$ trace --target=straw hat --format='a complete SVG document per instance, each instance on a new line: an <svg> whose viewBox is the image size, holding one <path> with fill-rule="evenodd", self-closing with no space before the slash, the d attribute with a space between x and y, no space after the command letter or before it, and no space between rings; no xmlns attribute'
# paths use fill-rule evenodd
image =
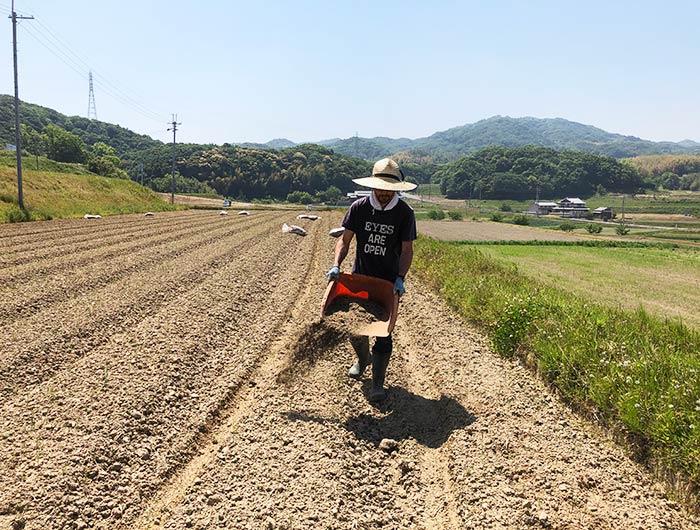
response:
<svg viewBox="0 0 700 530"><path fill-rule="evenodd" d="M417 184L405 182L403 173L396 162L389 158L385 158L376 162L373 167L372 176L355 179L352 181L359 185L375 189L394 191L409 191L416 188Z"/></svg>

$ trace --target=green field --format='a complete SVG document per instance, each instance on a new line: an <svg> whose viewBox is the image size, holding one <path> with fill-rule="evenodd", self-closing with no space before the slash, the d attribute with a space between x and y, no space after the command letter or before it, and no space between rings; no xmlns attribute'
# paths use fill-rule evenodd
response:
<svg viewBox="0 0 700 530"><path fill-rule="evenodd" d="M602 206L611 206L620 215L623 210L623 197L625 214L646 213L687 214L693 215L697 218L700 214L700 192L682 191L666 191L640 195L626 195L609 193L605 195L596 195L589 197L580 197L586 201L586 206L592 210ZM485 200L471 199L470 204L473 211L489 212L500 210L505 205L515 212L526 211L534 201L534 197L528 200ZM563 197L540 198L541 201L549 201L558 202ZM466 200L462 206L466 208Z"/></svg>
<svg viewBox="0 0 700 530"><path fill-rule="evenodd" d="M651 313L664 318L680 318L689 325L700 326L700 251L686 248L671 249L649 248L594 248L574 246L494 245L478 245L480 250L500 260L515 264L521 273L545 282L552 286L598 303L630 309L641 307Z"/></svg>

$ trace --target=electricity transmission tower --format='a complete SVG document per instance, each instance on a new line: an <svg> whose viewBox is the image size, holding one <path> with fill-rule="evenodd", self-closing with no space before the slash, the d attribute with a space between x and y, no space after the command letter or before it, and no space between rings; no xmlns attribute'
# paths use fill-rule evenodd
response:
<svg viewBox="0 0 700 530"><path fill-rule="evenodd" d="M172 113L172 118L171 127L167 129L168 131L173 130L173 140L172 163L171 186L171 204L174 204L175 184L176 160L176 138L177 126L182 124L177 122L177 115Z"/></svg>
<svg viewBox="0 0 700 530"><path fill-rule="evenodd" d="M93 78L91 70L89 73L89 93L88 110L87 115L88 119L97 119L95 100L93 86Z"/></svg>
<svg viewBox="0 0 700 530"><path fill-rule="evenodd" d="M17 60L17 39L16 32L17 20L33 19L33 16L18 16L14 10L14 0L13 0L10 18L12 19L13 35L13 52L14 74L14 100L15 122L15 146L17 165L18 199L18 204L21 209L24 210L22 179L21 141L19 113L18 71Z"/></svg>

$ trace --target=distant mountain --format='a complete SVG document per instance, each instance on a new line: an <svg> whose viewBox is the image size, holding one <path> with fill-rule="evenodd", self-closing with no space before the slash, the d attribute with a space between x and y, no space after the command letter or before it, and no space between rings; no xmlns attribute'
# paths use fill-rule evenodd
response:
<svg viewBox="0 0 700 530"><path fill-rule="evenodd" d="M495 116L478 122L436 133L426 138L416 140L412 150L427 151L440 158L452 159L475 152L485 147L497 145L507 147L517 147L527 145L534 145L553 148L559 150L574 150L620 158L652 154L690 154L698 151L699 145L683 145L671 142L654 142L631 136L625 136L607 132L599 128L559 118L551 119L540 119L531 117L517 118Z"/></svg>
<svg viewBox="0 0 700 530"><path fill-rule="evenodd" d="M247 142L234 144L242 147L246 147L260 149L270 149L279 150L289 148L298 145L298 144L289 140L285 138L275 139L269 141L265 143L255 143Z"/></svg>
<svg viewBox="0 0 700 530"><path fill-rule="evenodd" d="M434 133L430 136L413 140L408 139L374 138L370 139L356 138L318 142L343 154L365 158L370 160L402 152L402 159L426 160L431 159L437 162L451 161L490 146L517 147L527 145L549 147L559 150L574 150L620 158L652 154L700 154L700 144L689 139L679 143L669 142L653 142L635 137L610 133L595 127L559 118L551 119L542 119L530 117L518 118L496 116L476 122Z"/></svg>
<svg viewBox="0 0 700 530"><path fill-rule="evenodd" d="M385 137L364 138L358 137L350 137L352 138L329 140L320 142L320 144L342 154L370 160L384 157L410 148L414 145L415 141L407 138L394 139Z"/></svg>

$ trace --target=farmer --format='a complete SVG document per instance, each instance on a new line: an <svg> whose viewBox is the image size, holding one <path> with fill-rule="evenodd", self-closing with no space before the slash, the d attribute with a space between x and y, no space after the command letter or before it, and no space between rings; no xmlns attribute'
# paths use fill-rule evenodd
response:
<svg viewBox="0 0 700 530"><path fill-rule="evenodd" d="M381 278L393 282L393 292L402 296L405 292L404 281L413 259L413 242L416 238L416 224L414 212L410 206L400 199L397 192L414 190L417 185L405 181L403 173L395 161L385 157L374 164L372 175L368 177L353 179L355 183L372 189L371 195L356 200L349 208L342 221L344 232L336 245L333 265L326 275L329 281L339 279L340 266L348 253L353 237L357 237L355 259L352 272ZM392 337L376 337L370 360L369 337L359 336L350 339L358 358L349 370L348 375L358 380L372 360L372 385L369 400L382 402L386 397L384 386L385 376L392 349Z"/></svg>

